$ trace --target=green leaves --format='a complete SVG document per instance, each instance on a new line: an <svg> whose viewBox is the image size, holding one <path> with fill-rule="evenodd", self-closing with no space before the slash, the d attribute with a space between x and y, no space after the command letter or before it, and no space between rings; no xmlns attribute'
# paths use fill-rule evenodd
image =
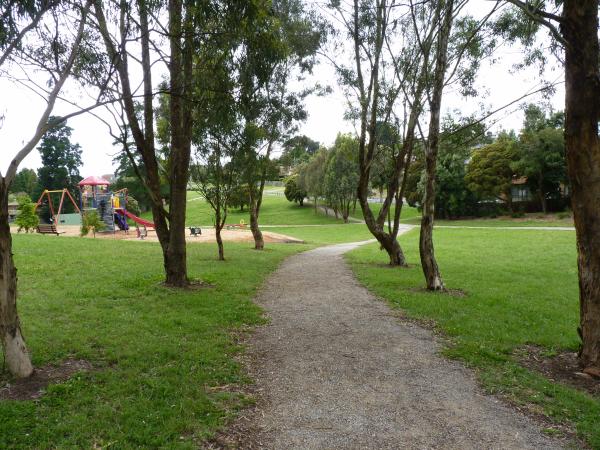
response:
<svg viewBox="0 0 600 450"><path fill-rule="evenodd" d="M467 169L466 180L470 189L482 198L487 199L495 199L510 202L510 193L511 183L514 172L512 168L512 164L518 157L517 142L514 135L505 133L500 135L496 141L477 150L473 154Z"/></svg>

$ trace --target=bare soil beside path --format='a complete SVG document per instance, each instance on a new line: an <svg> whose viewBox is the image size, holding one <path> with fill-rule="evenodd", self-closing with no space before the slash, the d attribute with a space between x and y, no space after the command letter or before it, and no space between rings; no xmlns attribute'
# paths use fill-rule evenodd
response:
<svg viewBox="0 0 600 450"><path fill-rule="evenodd" d="M221 233L222 239L227 242L253 242L254 240L249 228L237 229L223 229ZM99 233L96 234L95 238L99 239L142 241L137 236L136 229L132 228L128 232L122 231ZM186 228L186 241L189 243L198 243L215 242L215 229L211 227L202 227L202 234L198 236L191 236L189 228ZM303 241L293 237L278 233L263 231L263 237L266 243L302 243ZM80 237L80 226L60 225L57 230L62 233L62 236L76 237ZM149 229L147 235L143 240L145 242L159 242L155 230ZM11 232L16 233L16 227L12 227ZM94 238L91 233L85 238ZM56 236L50 235L49 238L56 238Z"/></svg>
<svg viewBox="0 0 600 450"><path fill-rule="evenodd" d="M257 406L242 413L242 417L213 445L243 448L289 449L396 449L400 448L509 449L542 449L561 448L566 442L543 435L540 425L480 390L472 373L457 362L447 360L439 355L440 345L431 332L413 323L405 321L358 283L343 259L343 253L360 244L346 244L320 248L290 257L270 277L257 299L272 321L259 329L249 338L245 361L256 383Z"/></svg>

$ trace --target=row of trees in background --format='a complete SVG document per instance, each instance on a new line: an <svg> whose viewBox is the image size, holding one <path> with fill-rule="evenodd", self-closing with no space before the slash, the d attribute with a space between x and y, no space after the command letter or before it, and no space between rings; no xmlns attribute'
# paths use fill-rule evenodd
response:
<svg viewBox="0 0 600 450"><path fill-rule="evenodd" d="M514 132L501 132L496 138L487 132L483 123L475 123L473 118L454 119L449 115L442 120L438 160L436 172L435 218L454 219L463 217L516 212L520 209L535 207L546 214L550 200L556 209L566 206L565 194L568 190L563 132L564 113L545 113L541 107L531 104L525 107L525 120L519 135ZM286 198L302 204L305 197L310 197L316 210L319 201L331 208L347 222L351 206L357 198L359 176L357 139L351 135L339 135L331 149L321 148L293 167L294 174L286 180ZM386 194L386 184L391 168L392 151L390 144L395 138L388 136L388 143L383 138L379 141L370 175L371 196L378 196L381 204ZM406 177L405 197L409 205L420 208L424 197L424 154L422 141L417 141Z"/></svg>
<svg viewBox="0 0 600 450"><path fill-rule="evenodd" d="M315 211L318 207L319 198L323 198L325 207L331 208L336 216L340 215L344 222L348 222L350 211L356 200L356 191L358 184L358 161L357 157L358 143L354 136L339 134L336 139L335 144L329 149L321 148L307 161L296 167L297 174L287 179L285 194L288 200L298 202L301 206L305 197L309 197L313 199Z"/></svg>
<svg viewBox="0 0 600 450"><path fill-rule="evenodd" d="M523 210L547 212L550 201L554 211L563 209L567 205L568 185L563 134L563 113L546 114L538 105L528 105L525 109L525 121L519 135L512 132L501 132L495 138L486 133L483 123L472 124L472 118L454 121L450 116L443 120L436 178L435 214L437 218L452 219L461 217L505 213L516 213ZM410 205L419 206L423 193L422 173L423 157L418 150L408 175L406 197Z"/></svg>

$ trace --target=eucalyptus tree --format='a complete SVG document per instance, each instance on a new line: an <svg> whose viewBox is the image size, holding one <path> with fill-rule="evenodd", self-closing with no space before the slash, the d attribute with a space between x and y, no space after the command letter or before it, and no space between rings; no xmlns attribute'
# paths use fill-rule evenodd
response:
<svg viewBox="0 0 600 450"><path fill-rule="evenodd" d="M397 240L402 203L401 182L410 163L415 139L415 131L422 109L422 99L428 65L421 62L415 35L405 5L393 0L379 0L375 2L355 0L351 2L331 1L330 6L341 25L334 50L335 54L342 55L349 50L351 62L347 64L339 58L329 58L336 69L350 106L347 115L357 122L359 178L357 195L367 227L389 256L391 265L406 265L404 254ZM381 148L378 144L378 132L383 126L395 127L398 138L390 147L394 152L388 163L393 167L386 182L386 196L378 215L373 212L368 204L371 171ZM428 27L426 19L420 24L427 29L425 38L421 43L424 50L430 48L434 33L433 27ZM394 226L386 231L385 222L391 208L394 208ZM410 109L408 116L395 114L398 104ZM349 37L351 48L346 43Z"/></svg>
<svg viewBox="0 0 600 450"><path fill-rule="evenodd" d="M422 214L419 244L419 249L422 269L426 280L428 290L444 290L445 288L434 253L433 236L434 207L435 203L435 178L440 132L440 115L442 98L448 64L448 45L454 19L454 0L445 0L445 2L440 1L438 19L440 23L437 33L437 39L435 51L435 63L430 95L428 96L430 113L428 133L424 148L425 168L424 194L422 205Z"/></svg>
<svg viewBox="0 0 600 450"><path fill-rule="evenodd" d="M229 158L226 146L221 142L213 140L209 151L202 152L196 156L195 161L191 168L191 180L195 189L205 200L211 208L214 214L214 222L215 234L218 250L218 257L220 261L225 261L223 240L221 234L227 220L228 210L231 203L231 198L239 184L239 171L236 165L236 161Z"/></svg>
<svg viewBox="0 0 600 450"><path fill-rule="evenodd" d="M211 20L205 23L204 32L214 37L207 39L210 44L196 50L196 74L194 82L197 92L203 93L194 104L192 111L194 119L193 130L194 161L190 168L192 184L210 206L214 215L215 236L218 248L219 260L225 260L223 240L221 234L226 222L230 205L236 201L235 197L242 190L242 186L238 129L238 115L234 83L235 61L240 44L243 40L245 28L239 26L254 8L251 4L244 6L236 2L223 1L213 12ZM162 135L168 127L168 121L163 120Z"/></svg>
<svg viewBox="0 0 600 450"><path fill-rule="evenodd" d="M435 256L433 241L433 229L435 210L436 187L435 183L438 152L440 144L440 120L443 92L450 85L455 85L463 95L473 95L477 93L473 83L481 60L491 52L496 40L487 33L492 18L501 5L500 1L490 2L490 6L482 17L477 19L463 13L464 7L468 4L468 0L440 0L427 4L411 2L411 14L413 18L428 12L431 16L431 25L436 35L433 44L422 52L427 69L426 93L428 113L428 128L426 136L421 132L423 144L424 162L422 213L419 246L421 263L428 290L446 290ZM417 35L417 42L422 42L419 27L415 25L414 30Z"/></svg>
<svg viewBox="0 0 600 450"><path fill-rule="evenodd" d="M324 194L328 203L334 210L336 214L340 213L345 223L349 220L350 209L356 197L357 187L359 182L358 153L358 141L353 135L343 135L341 134L337 136L334 146L329 150L324 176Z"/></svg>
<svg viewBox="0 0 600 450"><path fill-rule="evenodd" d="M451 83L460 82L462 91L467 93L485 48L479 33L492 12L479 21L466 16L459 16L461 10L467 2L463 0L452 6L451 24L457 22L457 31L451 39L452 64L447 77L445 63L442 77L436 75L437 62L443 29L443 13L447 8L447 1L413 2L404 3L393 0L380 0L373 2L355 0L351 2L333 1L329 3L340 23L342 39L338 39L338 54L349 47L345 42L348 37L352 43L351 64L343 64L337 59L332 60L348 98L349 107L348 116L356 121L359 139L359 155L360 177L358 196L366 223L370 231L388 253L391 265L405 265L406 261L396 238L408 173L423 112L435 110L441 103L440 89L435 89L435 82L441 79L442 88ZM398 139L386 148L392 148L389 177L386 183L386 196L378 215L374 214L368 203L371 170L378 160L379 132L384 127L395 127ZM422 136L422 141L429 139L433 145L428 153L434 158L439 125L438 112L429 118L431 136ZM394 211L393 225L386 230L384 226L391 207ZM424 237L428 236L430 221L426 219ZM435 171L435 164L429 164L429 169ZM500 2L493 2L493 12ZM429 184L430 195L435 185ZM425 239L427 245L431 239Z"/></svg>
<svg viewBox="0 0 600 450"><path fill-rule="evenodd" d="M564 55L565 81L565 148L571 193L571 200L577 238L580 308L580 322L579 331L582 341L580 356L583 365L596 371L600 371L600 247L597 242L600 231L600 147L599 127L600 111L600 48L598 36L600 2L596 0L533 1L505 0L520 9L530 22L549 31L560 56ZM527 27L535 31L536 27Z"/></svg>
<svg viewBox="0 0 600 450"><path fill-rule="evenodd" d="M162 251L166 285L183 288L189 284L186 256L185 221L193 131L193 104L200 100L194 83L197 66L196 51L206 45L210 45L202 31L214 12L210 5L189 0L170 0L166 2L150 2L143 0L128 2L94 0L94 10L99 35L108 56L106 69L115 75L110 87L121 100L113 113L124 122L122 128L130 130L133 146L123 145L135 172L147 189L156 231ZM168 95L168 148L158 149L156 141L154 102L158 85L153 84L160 68L168 73L164 93ZM164 205L161 190L161 176L165 169L169 181L168 206ZM142 78L138 93L137 85L140 73Z"/></svg>
<svg viewBox="0 0 600 450"><path fill-rule="evenodd" d="M302 100L315 89L293 90L292 81L301 77L303 73L311 70L315 61L315 54L324 39L324 34L315 19L304 10L303 2L296 0L273 0L269 2L251 2L255 7L244 22L247 27L240 45L234 72L236 83L240 133L240 149L243 159L245 183L249 193L250 226L257 250L264 249L264 241L259 226L259 217L266 179L272 166L270 159L275 143L286 141L296 129L298 123L307 117Z"/></svg>
<svg viewBox="0 0 600 450"><path fill-rule="evenodd" d="M7 368L16 377L27 377L33 373L33 367L21 329L17 308L17 272L12 255L12 242L9 224L8 207L9 192L17 174L19 165L33 150L45 133L57 127L70 117L86 112L95 106L81 106L71 113L60 116L51 117L55 104L63 92L65 84L74 71L83 72L85 64L80 58L85 52L86 25L91 2L65 1L38 1L24 2L0 1L0 78L13 79L11 72L16 66L22 68L29 79L23 82L45 100L45 106L39 117L34 120L34 130L24 145L14 151L14 156L4 174L0 174L0 336ZM45 86L35 82L34 70L40 71L49 78ZM99 95L96 104L101 101L103 95Z"/></svg>
<svg viewBox="0 0 600 450"><path fill-rule="evenodd" d="M298 182L301 188L306 191L308 196L313 198L313 206L316 213L318 206L318 200L325 194L324 185L325 172L328 158L328 150L324 148L321 148L311 157L309 161L302 165L299 170L298 177Z"/></svg>

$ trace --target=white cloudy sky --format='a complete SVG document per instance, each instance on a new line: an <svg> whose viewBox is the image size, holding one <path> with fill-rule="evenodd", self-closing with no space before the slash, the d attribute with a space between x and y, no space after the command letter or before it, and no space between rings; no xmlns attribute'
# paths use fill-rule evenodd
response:
<svg viewBox="0 0 600 450"><path fill-rule="evenodd" d="M493 110L539 87L539 81L537 71L533 69L514 73L511 69L521 56L518 48L505 48L495 55L495 65L485 64L481 69L478 81L482 93L487 93L477 98L464 99L451 92L445 94L443 109L446 112L458 110L464 115L480 111L480 105L484 104ZM0 169L3 173L14 154L32 134L44 105L43 101L34 94L21 86L0 79L0 116L4 116L0 130ZM353 125L344 121L345 100L339 89L335 88L336 79L333 69L326 63L322 63L316 69L312 80L333 86L334 90L332 94L324 97L309 98L307 102L308 119L301 127L300 132L326 145L332 144L339 131L353 131ZM84 176L113 173L112 159L116 150L112 145L112 140L105 125L91 115L82 115L70 120L69 125L74 129L72 141L80 144L83 150L83 166L80 173ZM522 113L512 107L494 117L499 120L492 129L518 129L522 121ZM559 110L563 108L564 100L564 91L561 84L550 102L554 109ZM34 151L24 162L21 167L37 168L40 164L38 152ZM54 113L60 114L72 111L72 107L58 103ZM561 80L561 70L555 68L555 72L547 74L546 78L552 81ZM539 96L531 96L527 101L541 100ZM85 98L80 100L85 104Z"/></svg>

